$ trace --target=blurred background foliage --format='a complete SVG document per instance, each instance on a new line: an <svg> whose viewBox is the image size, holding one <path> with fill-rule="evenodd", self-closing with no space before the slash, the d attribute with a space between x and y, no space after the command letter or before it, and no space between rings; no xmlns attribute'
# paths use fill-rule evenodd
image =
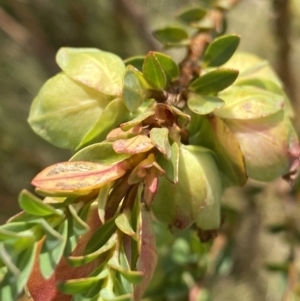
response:
<svg viewBox="0 0 300 301"><path fill-rule="evenodd" d="M46 166L56 162L68 160L72 153L51 146L33 133L26 121L30 104L45 80L59 71L55 61L55 53L61 46L78 47L94 47L113 52L124 58L161 48L151 36L151 30L176 21L172 18L178 9L190 3L208 5L209 0L109 0L0 0L0 174L0 223L4 222L10 216L18 211L17 197L20 190L24 188L31 190L30 182L34 175ZM224 196L224 224L217 238L212 242L201 244L194 232L186 231L175 237L166 229L158 225L158 243L161 257L156 276L149 290L149 300L168 301L186 300L188 294L191 301L202 300L282 301L295 300L299 286L300 259L298 246L300 237L300 199L298 182L292 189L281 179L267 185L252 182L242 189L229 189ZM254 53L270 61L284 83L295 108L295 116L300 116L300 0L240 0L236 6L228 15L228 32L242 35L239 50ZM178 61L184 54L181 49L170 52ZM300 118L295 118L295 127L300 131ZM205 269L207 274L203 277Z"/></svg>

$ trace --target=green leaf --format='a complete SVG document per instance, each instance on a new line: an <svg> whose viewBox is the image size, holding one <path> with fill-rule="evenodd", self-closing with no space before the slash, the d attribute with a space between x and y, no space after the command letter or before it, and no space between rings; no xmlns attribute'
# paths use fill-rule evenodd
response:
<svg viewBox="0 0 300 301"><path fill-rule="evenodd" d="M241 150L239 143L223 121L217 117L213 116L204 118L196 133L192 136L190 136L189 142L190 144L199 145L209 148L216 154L218 159L217 161L218 167L222 175L223 185L225 187L237 186L242 186L246 183L247 179L246 169L244 156Z"/></svg>
<svg viewBox="0 0 300 301"><path fill-rule="evenodd" d="M88 224L80 218L72 204L68 206L69 212L70 212L73 219L72 224L74 232L74 234L78 237L79 237L85 234L89 231L90 228Z"/></svg>
<svg viewBox="0 0 300 301"><path fill-rule="evenodd" d="M181 21L189 25L197 22L201 20L206 14L207 13L206 10L205 10L200 7L197 7L194 6L186 8L178 13L176 17Z"/></svg>
<svg viewBox="0 0 300 301"><path fill-rule="evenodd" d="M188 33L182 28L180 27L174 26L171 26L156 30L153 32L153 36L160 42L164 44L173 44L180 43L187 40L189 37Z"/></svg>
<svg viewBox="0 0 300 301"><path fill-rule="evenodd" d="M135 72L131 66L128 66L125 72L123 80L123 84L122 97L124 101L124 103L127 109L132 112L133 111L137 110L138 107L143 103L144 99L145 98L143 89L141 85L138 77Z"/></svg>
<svg viewBox="0 0 300 301"><path fill-rule="evenodd" d="M96 251L102 247L109 239L116 230L117 228L115 222L115 218L112 218L105 223L96 230L87 244L86 248L84 253L87 254L92 253Z"/></svg>
<svg viewBox="0 0 300 301"><path fill-rule="evenodd" d="M129 264L127 268L127 266L121 265L121 264L118 259L114 256L108 261L108 265L112 268L120 272L123 277L130 282L134 284L136 284L140 282L143 276L143 275L141 272L137 271L133 271L129 270ZM125 253L124 256L126 256ZM123 258L125 261L124 257Z"/></svg>
<svg viewBox="0 0 300 301"><path fill-rule="evenodd" d="M155 52L149 52L146 57L143 66L143 75L146 80L152 85L154 89L161 90L163 90L166 85L167 81L166 75L154 53Z"/></svg>
<svg viewBox="0 0 300 301"><path fill-rule="evenodd" d="M26 190L22 190L19 196L19 203L22 209L31 214L37 216L43 216L56 215L61 216L62 214L61 212L56 210L50 205L43 202L28 191Z"/></svg>
<svg viewBox="0 0 300 301"><path fill-rule="evenodd" d="M23 291L26 284L33 268L37 247L36 243L30 246L24 250L20 253L15 253L11 252L12 260L19 271L16 276L9 272L4 275L4 277L0 283L0 300L12 301L16 300Z"/></svg>
<svg viewBox="0 0 300 301"><path fill-rule="evenodd" d="M68 223L66 219L57 229L57 233L59 234L59 238L57 235L52 235L52 233L48 232L46 234L39 257L40 259L40 270L42 274L45 279L49 279L54 273L55 269L63 255L66 244L68 231Z"/></svg>
<svg viewBox="0 0 300 301"><path fill-rule="evenodd" d="M149 151L151 149L154 147L152 140L145 135L138 135L134 137L129 139L121 139L114 142L113 141L113 145L114 151L118 153L135 154Z"/></svg>
<svg viewBox="0 0 300 301"><path fill-rule="evenodd" d="M69 281L59 283L58 286L59 290L65 294L77 294L85 292L89 290L94 286L98 284L98 283L102 280L97 277L91 277L87 278L83 278L68 280Z"/></svg>
<svg viewBox="0 0 300 301"><path fill-rule="evenodd" d="M76 153L70 160L71 161L86 161L109 165L113 164L118 163L127 159L132 155L128 154L119 154L114 151L112 142L105 142L104 140L104 142L93 144L84 148Z"/></svg>
<svg viewBox="0 0 300 301"><path fill-rule="evenodd" d="M171 156L170 160L169 160L159 153L157 156L157 162L165 172L165 177L170 181L175 184L178 182L178 178L179 154L179 148L177 143L173 142L172 144L171 142Z"/></svg>
<svg viewBox="0 0 300 301"><path fill-rule="evenodd" d="M73 252L77 245L78 241L80 237L78 234L80 232L76 227L76 222L72 215L67 219L68 226L67 233L67 240L66 245L64 251L64 256L68 256Z"/></svg>
<svg viewBox="0 0 300 301"><path fill-rule="evenodd" d="M112 249L115 245L117 241L117 235L115 234L114 233L104 245L94 252L87 255L77 256L69 256L67 259L67 260L71 266L76 267L83 265L92 261L96 259L102 254Z"/></svg>
<svg viewBox="0 0 300 301"><path fill-rule="evenodd" d="M131 225L130 218L131 220L131 215L129 211L122 212L124 213L119 214L115 220L115 222L118 228L124 233L136 239L136 234Z"/></svg>
<svg viewBox="0 0 300 301"><path fill-rule="evenodd" d="M153 55L157 61L160 65L160 67L163 71L168 81L171 82L177 79L179 75L179 68L176 62L169 56L165 54L158 52L152 52Z"/></svg>
<svg viewBox="0 0 300 301"><path fill-rule="evenodd" d="M32 184L45 192L55 193L58 195L75 194L86 194L93 190L102 186L122 176L128 168L128 164L124 161L111 165L104 165L102 164L84 161L77 161L75 162L65 162L52 165L46 168L33 179Z"/></svg>
<svg viewBox="0 0 300 301"><path fill-rule="evenodd" d="M237 70L221 68L205 74L193 81L189 87L189 90L196 93L203 94L207 94L216 93L223 90L232 84L236 79L239 73Z"/></svg>
<svg viewBox="0 0 300 301"><path fill-rule="evenodd" d="M123 122L127 121L129 118L129 112L126 108L122 99L115 99L111 101L103 111L102 114L98 114L98 118L91 129L87 131L85 136L81 140L79 144L77 145L77 149L84 147L84 146L93 142L97 142L105 140L108 133L113 129L117 127Z"/></svg>
<svg viewBox="0 0 300 301"><path fill-rule="evenodd" d="M1 227L0 230L0 241L6 241L6 242L10 240L17 240L21 238L34 238L33 233L34 235L34 233L25 229L21 229L24 231L20 232L17 232L11 231Z"/></svg>
<svg viewBox="0 0 300 301"><path fill-rule="evenodd" d="M171 147L169 142L169 138L168 133L169 135L169 130L166 128L152 128L150 132L150 138L157 149L168 159L172 158L171 157Z"/></svg>
<svg viewBox="0 0 300 301"><path fill-rule="evenodd" d="M71 78L102 93L109 95L120 95L122 88L122 78L125 68L123 61L119 57L114 54L93 48L62 48L57 52L56 59L57 63L62 70Z"/></svg>
<svg viewBox="0 0 300 301"><path fill-rule="evenodd" d="M98 203L98 213L100 221L103 223L105 222L105 211L107 202L109 195L110 192L113 185L113 183L108 183L100 188L97 199Z"/></svg>
<svg viewBox="0 0 300 301"><path fill-rule="evenodd" d="M225 105L221 108L214 111L214 114L221 118L232 119L255 119L268 116L273 114L283 109L284 103L284 99L283 97L255 87L247 86L240 87L232 87L219 95L225 101Z"/></svg>
<svg viewBox="0 0 300 301"><path fill-rule="evenodd" d="M73 149L77 147L80 142L85 136L96 124L103 111L110 102L111 98L101 93L74 81L65 75L61 73L49 79L49 80L45 83L32 103L28 120L33 130L44 139L58 147L65 148L69 148Z"/></svg>
<svg viewBox="0 0 300 301"><path fill-rule="evenodd" d="M225 35L220 37L219 37L214 40L210 43L205 51L203 61L204 65L208 67L214 67L219 66L223 64L229 60L236 50L238 46L240 41L240 37L236 35Z"/></svg>
<svg viewBox="0 0 300 301"><path fill-rule="evenodd" d="M142 71L142 67L145 59L145 56L132 56L134 57L130 57L125 60L124 61L125 65L128 66L130 65L137 69L137 70Z"/></svg>
<svg viewBox="0 0 300 301"><path fill-rule="evenodd" d="M221 107L225 104L223 100L217 97L213 96L201 95L193 93L189 95L188 101L187 103L190 110L197 114L201 115L205 115L211 113L216 109Z"/></svg>

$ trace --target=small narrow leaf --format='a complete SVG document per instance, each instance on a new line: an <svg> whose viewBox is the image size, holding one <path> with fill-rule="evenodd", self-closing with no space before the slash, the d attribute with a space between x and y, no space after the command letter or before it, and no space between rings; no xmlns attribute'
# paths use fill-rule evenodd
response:
<svg viewBox="0 0 300 301"><path fill-rule="evenodd" d="M145 59L145 56L132 56L134 57L130 57L125 60L124 61L125 65L128 66L130 65L137 69L137 70L142 71L142 67Z"/></svg>
<svg viewBox="0 0 300 301"><path fill-rule="evenodd" d="M178 182L178 178L179 158L179 148L177 143L173 142L172 144L171 142L171 156L170 160L166 159L164 155L158 154L157 158L157 162L165 172L165 177L170 181L175 184Z"/></svg>
<svg viewBox="0 0 300 301"><path fill-rule="evenodd" d="M140 282L143 276L143 275L141 272L137 271L133 271L129 270L129 265L128 267L122 266L116 257L112 257L108 262L108 265L112 268L120 272L121 275L127 280L132 283L136 284Z"/></svg>
<svg viewBox="0 0 300 301"><path fill-rule="evenodd" d="M100 221L103 223L105 222L105 210L109 194L113 183L109 183L100 188L97 199L98 203L98 213Z"/></svg>
<svg viewBox="0 0 300 301"><path fill-rule="evenodd" d="M169 138L168 133L169 135L169 130L166 128L153 128L150 132L150 138L157 149L168 159L172 158L171 157L171 147L169 142Z"/></svg>
<svg viewBox="0 0 300 301"><path fill-rule="evenodd" d="M217 38L210 43L206 50L204 54L203 62L205 66L212 67L219 66L227 62L233 54L237 48L239 44L240 40L240 37L236 35L226 35Z"/></svg>
<svg viewBox="0 0 300 301"><path fill-rule="evenodd" d="M205 10L200 7L189 7L185 9L177 14L177 18L184 23L191 25L196 22L200 21L206 14L207 13L206 10Z"/></svg>
<svg viewBox="0 0 300 301"><path fill-rule="evenodd" d="M20 294L22 293L30 275L33 267L37 248L37 244L35 243L19 253L15 253L11 252L11 258L19 272L15 275L10 272L6 273L0 283L0 300L11 301L17 300Z"/></svg>
<svg viewBox="0 0 300 301"><path fill-rule="evenodd" d="M143 75L148 82L152 85L153 85L154 89L161 90L163 90L166 85L167 81L166 75L159 62L155 56L153 52L149 52L146 57L143 66Z"/></svg>
<svg viewBox="0 0 300 301"><path fill-rule="evenodd" d="M50 205L43 202L28 191L23 189L19 196L19 203L22 209L31 214L37 216L42 216L57 215L61 216L61 212L56 210Z"/></svg>
<svg viewBox="0 0 300 301"><path fill-rule="evenodd" d="M136 239L136 234L132 227L130 223L130 220L131 214L128 213L131 213L127 211L122 213L115 219L115 222L118 228L124 233Z"/></svg>
<svg viewBox="0 0 300 301"><path fill-rule="evenodd" d="M91 238L87 244L86 248L84 253L87 254L92 253L96 251L102 247L109 239L116 230L117 228L115 222L115 218L112 218L105 223L96 230Z"/></svg>
<svg viewBox="0 0 300 301"><path fill-rule="evenodd" d="M50 235L50 232L46 233L45 240L42 247L40 254L40 270L42 274L45 279L49 279L53 275L54 271L60 260L63 255L66 244L67 237L68 225L67 221L64 221L58 228L57 230L61 237L58 239L54 236Z"/></svg>
<svg viewBox="0 0 300 301"><path fill-rule="evenodd" d="M197 114L201 115L205 115L213 112L216 108L220 108L221 107L225 104L223 100L217 97L204 95L195 94L191 94L188 99L187 103L190 110Z"/></svg>
<svg viewBox="0 0 300 301"><path fill-rule="evenodd" d="M69 205L68 208L70 213L71 213L73 220L72 224L73 226L74 234L78 237L87 233L90 228L84 221L80 218L75 209L72 205Z"/></svg>
<svg viewBox="0 0 300 301"><path fill-rule="evenodd" d="M120 153L135 154L139 153L146 152L153 148L154 146L151 139L144 135L138 135L134 137L126 140L121 139L114 142L113 145L115 152Z"/></svg>
<svg viewBox="0 0 300 301"><path fill-rule="evenodd" d="M98 284L101 280L96 277L91 277L87 278L84 278L68 280L68 281L57 284L60 291L66 294L77 294L85 292L92 288L94 286Z"/></svg>
<svg viewBox="0 0 300 301"><path fill-rule="evenodd" d="M236 79L239 73L237 70L221 68L205 74L194 81L193 81L189 87L189 90L196 93L203 94L207 94L216 93L223 90L232 84Z"/></svg>
<svg viewBox="0 0 300 301"><path fill-rule="evenodd" d="M102 254L112 249L115 245L117 241L117 237L114 233L111 237L104 245L94 252L87 255L79 256L69 256L67 259L67 260L71 266L76 267L83 265L92 261L96 259Z"/></svg>
<svg viewBox="0 0 300 301"><path fill-rule="evenodd" d="M107 183L121 177L125 172L128 167L126 162L120 162L113 165L104 165L97 163L81 161L77 161L75 162L66 162L55 164L46 168L33 179L32 184L38 188L47 191L59 193L63 195L66 193L87 193L106 184Z"/></svg>
<svg viewBox="0 0 300 301"><path fill-rule="evenodd" d="M153 36L160 42L164 44L172 44L179 43L183 41L188 39L189 37L188 33L182 28L181 27L169 26L171 27L166 27L162 29L157 30L153 32Z"/></svg>
<svg viewBox="0 0 300 301"><path fill-rule="evenodd" d="M179 75L179 68L176 62L169 56L165 54L158 52L153 52L153 54L156 59L160 65L162 70L164 71L165 75L169 82L171 82L177 79Z"/></svg>
<svg viewBox="0 0 300 301"><path fill-rule="evenodd" d="M0 241L18 240L19 239L23 237L26 238L33 238L33 232L28 231L18 232L14 232L6 229L0 228Z"/></svg>
<svg viewBox="0 0 300 301"><path fill-rule="evenodd" d="M144 92L142 87L139 81L139 79L135 72L131 66L128 66L125 72L123 80L123 84L122 97L124 101L124 103L127 109L132 112L138 109L139 106L143 103L144 99Z"/></svg>

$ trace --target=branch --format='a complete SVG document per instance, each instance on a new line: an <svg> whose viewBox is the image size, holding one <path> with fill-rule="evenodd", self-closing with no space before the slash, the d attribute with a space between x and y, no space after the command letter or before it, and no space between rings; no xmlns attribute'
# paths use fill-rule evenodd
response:
<svg viewBox="0 0 300 301"><path fill-rule="evenodd" d="M295 92L293 78L291 71L289 58L291 50L290 35L290 13L289 8L290 0L273 0L273 7L275 15L274 28L275 34L277 38L278 42L278 53L277 57L278 61L277 71L281 79L282 80L289 95L293 99L295 99Z"/></svg>

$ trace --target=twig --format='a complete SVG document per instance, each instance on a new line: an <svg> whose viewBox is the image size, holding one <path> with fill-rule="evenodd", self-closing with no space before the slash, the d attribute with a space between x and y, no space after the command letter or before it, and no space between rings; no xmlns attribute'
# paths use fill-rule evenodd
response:
<svg viewBox="0 0 300 301"><path fill-rule="evenodd" d="M295 92L293 78L291 71L290 62L289 58L290 58L291 47L290 38L290 13L289 9L290 1L288 0L273 0L273 8L275 13L274 30L277 37L278 43L278 63L277 70L280 77L283 82L288 93L291 98L295 100Z"/></svg>
<svg viewBox="0 0 300 301"><path fill-rule="evenodd" d="M208 44L212 39L215 34L221 32L223 28L223 21L228 8L229 9L231 8L240 0L228 0L226 4L226 10L221 8L217 8L211 9L208 13L208 18L212 21L213 27L211 31L205 32L201 32L195 35L192 40L185 58L180 65L180 75L179 82L182 87L186 87L190 83L192 79L200 75L201 71L199 66L198 61L203 55L206 48Z"/></svg>

